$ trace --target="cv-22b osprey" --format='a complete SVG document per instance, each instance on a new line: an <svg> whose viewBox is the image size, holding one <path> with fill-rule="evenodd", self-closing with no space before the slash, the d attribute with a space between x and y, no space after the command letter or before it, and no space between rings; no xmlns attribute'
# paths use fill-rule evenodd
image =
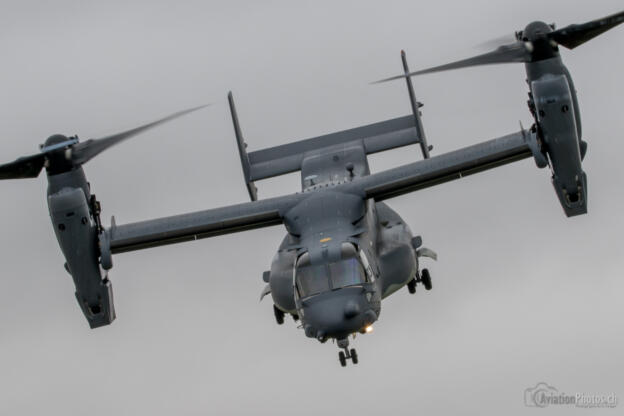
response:
<svg viewBox="0 0 624 416"><path fill-rule="evenodd" d="M380 315L382 300L406 285L411 294L420 283L429 291L432 287L431 274L419 264L423 257L437 258L433 251L422 246L422 238L413 235L407 224L384 200L526 158L533 158L540 169L550 165L553 185L566 215L571 216L587 213L587 180L581 164L588 145L582 140L578 104L572 80L558 53L558 44L572 48L622 22L624 12L581 25L573 25L557 30L541 22L532 23L519 35L517 44L502 47L470 64L516 61L525 62L530 90L529 108L535 120L532 128L432 157L421 122L420 103L416 100L404 52L402 56L404 70L412 111L410 115L331 134L252 152L246 150L231 93L228 97L245 180L251 202L134 223L104 227L100 219L101 208L87 181L82 165L109 147L150 128L197 109L187 110L129 131L100 139L81 142L75 137L55 135L48 138L38 154L21 158L0 167L0 179L33 178L45 167L49 184L47 195L50 215L57 238L66 261L65 268L74 280L77 300L91 328L110 324L115 318L111 283L107 277L115 254L281 224L285 226L287 233L263 279L267 284L260 297L271 294L276 321L281 325L287 313L300 322L306 336L324 342L333 338L339 347L339 361L343 367L349 358L354 364L358 361L356 351L349 348L349 335L368 332ZM370 173L367 155L412 144L420 145L424 160L376 173ZM301 193L259 200L254 181L297 171L301 172Z"/></svg>

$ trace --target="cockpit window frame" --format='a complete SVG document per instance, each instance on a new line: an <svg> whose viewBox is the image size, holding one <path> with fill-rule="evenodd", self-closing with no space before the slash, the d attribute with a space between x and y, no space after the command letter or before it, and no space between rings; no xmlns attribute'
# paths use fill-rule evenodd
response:
<svg viewBox="0 0 624 416"><path fill-rule="evenodd" d="M359 252L359 256L363 266L366 274L367 280L370 284L375 282L375 276L373 270L369 261L364 251L360 249Z"/></svg>
<svg viewBox="0 0 624 416"><path fill-rule="evenodd" d="M325 271L327 285L324 290L318 291L314 293L305 293L301 286L298 276L298 272L301 268L301 262L309 261L309 254L306 250L296 258L293 265L293 289L296 299L303 299L325 293L341 289L346 287L361 286L375 280L367 269L371 269L366 258L362 259L362 252L357 245L352 242L343 242L341 249L341 256L340 260L330 263L325 263L315 266L303 266L306 267L323 267ZM336 264L349 262L350 261L356 261L355 265L357 272L355 277L358 281L354 281L348 284L341 284L334 279L331 266ZM352 264L345 267L350 268L355 266ZM307 260L303 256L308 256Z"/></svg>

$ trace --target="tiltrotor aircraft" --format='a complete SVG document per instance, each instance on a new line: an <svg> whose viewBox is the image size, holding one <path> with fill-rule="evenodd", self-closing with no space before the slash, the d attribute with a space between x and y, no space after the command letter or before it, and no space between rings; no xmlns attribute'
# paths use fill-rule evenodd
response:
<svg viewBox="0 0 624 416"><path fill-rule="evenodd" d="M420 265L422 257L437 258L433 251L422 246L422 238L413 235L408 225L384 201L391 198L526 158L534 158L537 167L551 166L553 186L567 217L587 213L587 180L581 164L588 146L582 139L578 104L572 79L559 54L558 45L574 48L624 21L622 12L605 18L556 30L553 25L535 21L517 34L517 42L478 57L410 74L403 52L404 74L397 77L406 79L412 111L410 115L292 143L250 152L246 151L231 92L228 97L244 176L251 202L123 225L112 223L105 229L100 219L101 208L87 181L82 165L111 146L155 126L197 109L187 110L132 130L104 138L80 142L78 138L55 135L48 138L38 154L21 158L0 167L0 179L35 178L45 166L49 184L47 194L50 215L55 233L66 261L65 268L72 277L76 288L75 296L91 328L110 324L115 318L111 283L107 277L115 254L281 224L285 225L287 233L263 278L267 285L260 297L271 294L277 323L282 324L287 313L300 322L306 336L324 342L333 338L339 347L339 362L345 367L348 358L356 365L358 358L355 349L349 349L349 335L369 332L381 313L381 300L405 286L413 294L418 283L428 290L432 288L431 274ZM440 155L431 156L421 121L420 104L415 98L410 75L466 66L501 62L524 62L530 90L529 109L535 121L531 128ZM424 160L376 173L370 173L367 155L411 144L419 144ZM301 193L259 200L254 181L296 171L301 171Z"/></svg>

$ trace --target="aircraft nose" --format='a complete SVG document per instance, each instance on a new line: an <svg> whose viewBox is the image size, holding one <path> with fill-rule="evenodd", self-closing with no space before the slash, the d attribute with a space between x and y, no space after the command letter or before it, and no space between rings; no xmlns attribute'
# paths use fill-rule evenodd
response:
<svg viewBox="0 0 624 416"><path fill-rule="evenodd" d="M302 320L304 325L306 336L314 338L325 339L329 337L340 338L359 331L376 320L376 314L371 310L362 287L349 287L326 293L304 300L304 312Z"/></svg>

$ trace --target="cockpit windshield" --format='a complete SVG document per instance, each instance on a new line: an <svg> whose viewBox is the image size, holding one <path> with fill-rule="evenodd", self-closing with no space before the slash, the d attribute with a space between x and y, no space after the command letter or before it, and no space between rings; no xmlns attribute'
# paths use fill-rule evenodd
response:
<svg viewBox="0 0 624 416"><path fill-rule="evenodd" d="M306 297L330 290L329 281L325 264L311 266L308 253L304 253L300 258L297 264L296 277L297 286L299 291L300 297Z"/></svg>
<svg viewBox="0 0 624 416"><path fill-rule="evenodd" d="M361 264L357 258L349 258L338 262L328 264L333 288L337 288L342 287L360 284L364 282L364 270Z"/></svg>
<svg viewBox="0 0 624 416"><path fill-rule="evenodd" d="M339 261L323 264L311 265L309 253L305 253L299 257L296 267L296 274L295 274L297 289L301 298L307 297L331 290L349 286L361 284L365 282L365 271L358 257L357 251L354 245L350 243L343 243L341 249L341 258Z"/></svg>

